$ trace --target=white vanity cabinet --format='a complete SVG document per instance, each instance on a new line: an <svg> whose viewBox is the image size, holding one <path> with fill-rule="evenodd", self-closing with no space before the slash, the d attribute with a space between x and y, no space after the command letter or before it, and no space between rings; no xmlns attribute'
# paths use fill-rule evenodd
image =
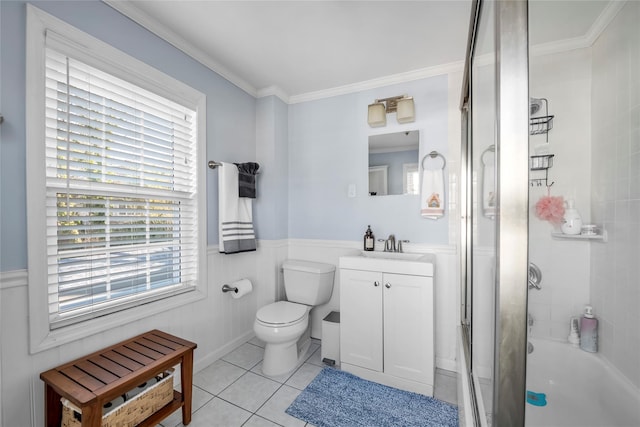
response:
<svg viewBox="0 0 640 427"><path fill-rule="evenodd" d="M384 262L377 263L379 271L344 268L351 265L343 256L340 271L340 307L341 317L340 330L341 368L366 379L395 387L428 395L433 395L434 375L434 319L433 296L433 262L412 270L410 274L403 274L403 268L390 267L385 271Z"/></svg>

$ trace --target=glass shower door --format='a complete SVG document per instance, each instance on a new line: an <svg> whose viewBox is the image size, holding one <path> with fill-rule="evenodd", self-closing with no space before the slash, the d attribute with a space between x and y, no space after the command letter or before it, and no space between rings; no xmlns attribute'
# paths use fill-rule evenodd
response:
<svg viewBox="0 0 640 427"><path fill-rule="evenodd" d="M528 93L527 2L516 0L474 2L476 13L471 22L469 49L465 72L462 112L464 122L462 156L465 166L462 172L465 193L462 202L464 215L462 229L464 252L461 263L465 280L462 295L462 323L469 355L469 375L479 425L516 427L524 425L526 362L526 340L528 185Z"/></svg>

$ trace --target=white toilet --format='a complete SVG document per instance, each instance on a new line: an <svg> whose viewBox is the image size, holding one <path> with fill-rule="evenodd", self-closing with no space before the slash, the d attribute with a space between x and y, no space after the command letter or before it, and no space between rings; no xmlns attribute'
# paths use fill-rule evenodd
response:
<svg viewBox="0 0 640 427"><path fill-rule="evenodd" d="M258 310L254 324L254 331L257 338L265 342L265 349L262 368L263 373L268 376L276 376L288 373L296 367L299 358L308 350L310 343L310 331L309 312L314 307L328 302L332 293L335 270L335 265L299 260L288 260L283 263L284 277L284 283L287 301L279 301L263 307Z"/></svg>

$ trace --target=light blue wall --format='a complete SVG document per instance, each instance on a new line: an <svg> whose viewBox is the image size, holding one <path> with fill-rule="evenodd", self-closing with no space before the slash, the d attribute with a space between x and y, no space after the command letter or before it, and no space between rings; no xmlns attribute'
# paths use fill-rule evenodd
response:
<svg viewBox="0 0 640 427"><path fill-rule="evenodd" d="M51 1L31 3L45 11L139 59L204 93L207 97L207 153L208 159L241 162L254 160L256 155L256 99L103 3L95 1ZM27 172L25 166L25 53L26 9L24 1L0 1L1 14L0 37L0 104L5 120L0 129L0 272L27 268L25 179ZM217 172L209 170L207 174L208 244L217 243L217 224L218 218L217 199Z"/></svg>
<svg viewBox="0 0 640 427"><path fill-rule="evenodd" d="M418 129L420 132L420 158L434 149L446 156L448 152L448 76L439 76L411 82L325 99L290 105L289 113L289 237L337 240L360 240L369 223L378 239L392 233L398 238L408 239L415 243L448 244L448 214L436 221L424 219L419 214L420 200L418 196L403 195L376 197L368 197L368 135ZM394 113L387 115L387 127L374 129L367 126L367 106L373 99L405 94L415 97L416 122L402 125L397 124ZM356 184L356 198L348 197L349 184Z"/></svg>
<svg viewBox="0 0 640 427"><path fill-rule="evenodd" d="M421 134L420 158L433 149L447 156L447 76L441 76L320 100L287 105L274 96L256 99L103 3L94 0L79 2L51 1L31 3L47 12L205 93L207 100L207 160L234 162L257 161L262 165L258 180L259 197L254 206L257 236L262 239L304 238L346 240L360 240L368 223L379 238L391 233L417 243L446 244L448 236L446 217L437 221L422 219L419 214L419 198L415 196L368 197L368 135L418 129ZM26 8L24 1L1 1L0 108L5 120L0 129L0 272L27 268L25 177L25 43ZM407 93L415 98L416 122L398 126L392 113L385 128L371 129L366 122L367 105L375 99ZM207 170L207 239L210 246L217 243L218 205L218 172ZM349 184L356 185L356 198L346 197Z"/></svg>
<svg viewBox="0 0 640 427"><path fill-rule="evenodd" d="M286 239L288 235L288 175L288 106L278 98L274 96L257 99L256 112L256 157L261 166L260 173L257 178L257 196L254 207L254 219L256 234L259 239Z"/></svg>

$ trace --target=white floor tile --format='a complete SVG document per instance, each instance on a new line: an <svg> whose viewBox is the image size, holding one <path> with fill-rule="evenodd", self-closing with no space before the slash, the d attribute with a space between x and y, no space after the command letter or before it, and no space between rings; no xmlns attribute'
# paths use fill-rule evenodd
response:
<svg viewBox="0 0 640 427"><path fill-rule="evenodd" d="M300 393L300 390L284 385L257 411L256 414L269 420L286 427L301 427L305 425L305 422L289 415L285 413L285 411Z"/></svg>
<svg viewBox="0 0 640 427"><path fill-rule="evenodd" d="M246 370L222 360L217 360L212 364L194 375L193 384L212 394L217 395L244 374Z"/></svg>
<svg viewBox="0 0 640 427"><path fill-rule="evenodd" d="M313 427L303 421L288 415L284 412L302 390L312 381L325 365L321 360L320 340L313 339L309 349L291 373L274 378L268 377L261 373L264 343L254 338L194 375L193 407L194 413L190 426L201 427L212 427L216 426L233 427L237 426L250 427L270 427L274 426ZM453 404L457 404L457 373L436 369L434 397ZM181 418L181 411L177 410L161 424L165 427L182 427Z"/></svg>
<svg viewBox="0 0 640 427"><path fill-rule="evenodd" d="M265 343L256 337L253 337L252 339L248 341L250 343L259 347L260 347L264 348L265 344Z"/></svg>
<svg viewBox="0 0 640 427"><path fill-rule="evenodd" d="M317 366L324 366L324 364L321 359L321 349L319 346L316 351L308 358L306 362L309 363L313 364Z"/></svg>
<svg viewBox="0 0 640 427"><path fill-rule="evenodd" d="M250 370L262 360L264 353L264 349L249 343L245 343L221 358L223 360L245 369Z"/></svg>
<svg viewBox="0 0 640 427"><path fill-rule="evenodd" d="M192 413L194 413L208 402L215 396L197 387L193 387L192 396ZM181 409L173 412L169 417L165 418L162 422L162 426L169 427L182 426L182 413Z"/></svg>
<svg viewBox="0 0 640 427"><path fill-rule="evenodd" d="M312 339L310 346L306 353L302 358L303 361L306 361L317 352L320 348L320 341L318 340Z"/></svg>
<svg viewBox="0 0 640 427"><path fill-rule="evenodd" d="M250 372L246 373L217 396L240 407L249 411L254 412L260 408L276 391L282 384Z"/></svg>
<svg viewBox="0 0 640 427"><path fill-rule="evenodd" d="M242 426L245 427L278 427L279 425L274 423L259 416L255 415L254 415Z"/></svg>
<svg viewBox="0 0 640 427"><path fill-rule="evenodd" d="M214 398L208 403L193 414L192 421L188 427L211 427L215 426L234 427L241 427L253 414L218 398Z"/></svg>
<svg viewBox="0 0 640 427"><path fill-rule="evenodd" d="M434 395L435 398L452 404L457 405L457 378L455 372L445 371L437 369L435 374Z"/></svg>
<svg viewBox="0 0 640 427"><path fill-rule="evenodd" d="M271 376L266 376L262 371L262 362L261 362L250 371L258 375L260 375L266 378L268 378L279 383L283 384L292 376L295 371L295 370L291 372L286 374L273 377Z"/></svg>
<svg viewBox="0 0 640 427"><path fill-rule="evenodd" d="M308 363L304 363L286 382L285 384L292 387L302 390L318 375L323 368L319 366Z"/></svg>

